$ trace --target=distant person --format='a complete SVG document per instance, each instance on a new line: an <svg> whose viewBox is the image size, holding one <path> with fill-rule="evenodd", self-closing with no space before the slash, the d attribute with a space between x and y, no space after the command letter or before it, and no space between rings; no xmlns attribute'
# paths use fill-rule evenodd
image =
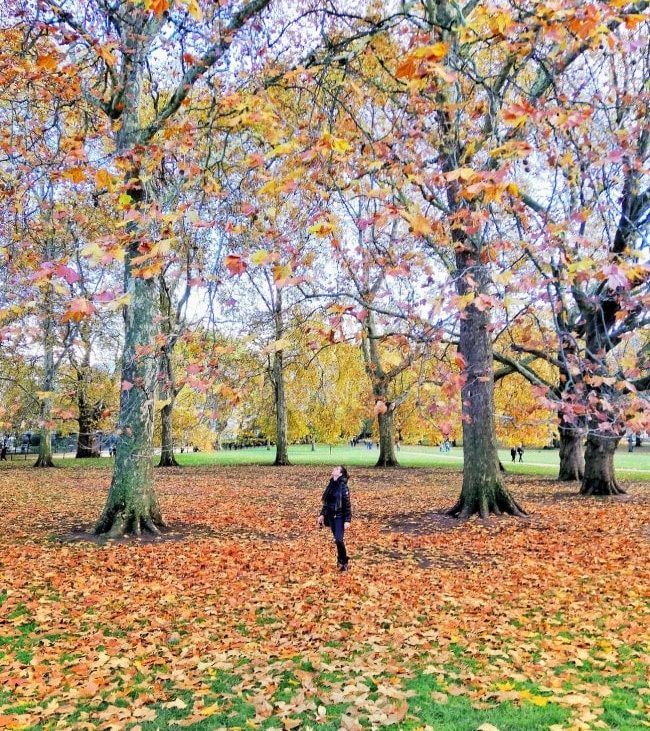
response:
<svg viewBox="0 0 650 731"><path fill-rule="evenodd" d="M517 449L513 446L510 450L511 459L513 463L516 461L517 451Z"/></svg>
<svg viewBox="0 0 650 731"><path fill-rule="evenodd" d="M337 565L340 571L347 571L349 562L344 540L345 530L350 527L351 517L351 504L348 483L348 472L344 466L337 466L332 471L330 480L322 496L322 508L317 520L318 527L327 526L331 528L335 540L337 551Z"/></svg>
<svg viewBox="0 0 650 731"><path fill-rule="evenodd" d="M517 447L517 453L519 457L519 462L523 462L523 458L524 450L523 445L519 445L521 446Z"/></svg>
<svg viewBox="0 0 650 731"><path fill-rule="evenodd" d="M0 461L7 461L7 446L4 442L0 450Z"/></svg>

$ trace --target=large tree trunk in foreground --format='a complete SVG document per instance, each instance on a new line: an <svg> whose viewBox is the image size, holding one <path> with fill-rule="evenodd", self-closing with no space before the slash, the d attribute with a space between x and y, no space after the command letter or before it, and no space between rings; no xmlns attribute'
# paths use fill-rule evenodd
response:
<svg viewBox="0 0 650 731"><path fill-rule="evenodd" d="M585 471L580 492L583 495L614 495L625 494L625 490L617 483L614 470L614 456L621 437L607 436L590 431L588 436L585 457Z"/></svg>
<svg viewBox="0 0 650 731"><path fill-rule="evenodd" d="M158 467L176 467L181 465L176 461L174 452L173 429L173 412L174 402L173 400L161 409L161 454Z"/></svg>
<svg viewBox="0 0 650 731"><path fill-rule="evenodd" d="M583 437L579 429L565 423L561 423L559 427L560 443L559 453L560 461L558 480L563 481L580 481L584 478L585 462L583 446Z"/></svg>
<svg viewBox="0 0 650 731"><path fill-rule="evenodd" d="M488 330L489 318L487 313L470 304L464 311L460 327L459 351L465 362L465 383L461 389L464 463L462 491L458 502L447 513L455 517L466 518L478 513L482 519L491 514L506 513L524 517L524 512L508 492L500 475L494 415L493 350ZM457 255L459 272L467 271L470 265L465 251ZM472 262L472 277L487 279L485 268ZM468 287L462 276L458 286L460 295L465 294Z"/></svg>
<svg viewBox="0 0 650 731"><path fill-rule="evenodd" d="M394 428L394 410L387 403L388 409L385 413L378 413L379 441L379 446L380 452L376 467L399 467L395 449Z"/></svg>
<svg viewBox="0 0 650 731"><path fill-rule="evenodd" d="M122 361L122 382L116 459L113 477L105 507L95 528L96 533L116 537L128 534L138 535L144 530L155 533L164 526L158 501L153 487L152 452L157 355L153 345L157 333L156 320L156 280L133 276L131 260L139 255L136 242L129 248L125 265L125 291L131 295L131 301L125 309L125 340Z"/></svg>

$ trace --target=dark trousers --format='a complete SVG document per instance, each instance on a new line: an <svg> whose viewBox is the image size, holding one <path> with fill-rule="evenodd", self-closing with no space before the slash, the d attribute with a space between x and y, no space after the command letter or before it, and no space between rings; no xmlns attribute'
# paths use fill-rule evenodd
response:
<svg viewBox="0 0 650 731"><path fill-rule="evenodd" d="M345 521L343 516L333 516L335 517L330 517L329 522L336 544L337 552L337 563L341 565L346 565L348 562L348 557L344 541L344 523Z"/></svg>

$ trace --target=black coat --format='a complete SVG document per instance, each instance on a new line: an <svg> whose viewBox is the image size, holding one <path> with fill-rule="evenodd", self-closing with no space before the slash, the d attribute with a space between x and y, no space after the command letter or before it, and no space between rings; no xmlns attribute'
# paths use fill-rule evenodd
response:
<svg viewBox="0 0 650 731"><path fill-rule="evenodd" d="M320 513L327 518L342 515L345 522L350 522L352 517L350 495L347 481L343 476L335 480L331 479L322 496L322 501L323 505Z"/></svg>

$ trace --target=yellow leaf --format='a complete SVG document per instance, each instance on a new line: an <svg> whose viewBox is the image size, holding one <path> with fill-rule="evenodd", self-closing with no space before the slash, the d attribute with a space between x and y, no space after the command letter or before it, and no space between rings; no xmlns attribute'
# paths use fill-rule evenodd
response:
<svg viewBox="0 0 650 731"><path fill-rule="evenodd" d="M279 187L279 183L278 183L277 179L272 179L265 184L265 185L261 187L259 192L265 194L274 195L277 191Z"/></svg>
<svg viewBox="0 0 650 731"><path fill-rule="evenodd" d="M333 232L334 228L331 222L323 221L309 227L308 232L316 235L324 237Z"/></svg>
<svg viewBox="0 0 650 731"><path fill-rule="evenodd" d="M207 706L198 711L199 715L204 716L212 716L222 711L222 707L218 702L210 706Z"/></svg>
<svg viewBox="0 0 650 731"><path fill-rule="evenodd" d="M414 211L405 213L404 215L411 227L413 233L417 236L430 236L433 232L433 228L430 222L422 213L418 207Z"/></svg>
<svg viewBox="0 0 650 731"><path fill-rule="evenodd" d="M422 59L439 61L446 56L448 49L448 44L441 42L430 45L424 46L414 50L411 55L416 58Z"/></svg>
<svg viewBox="0 0 650 731"><path fill-rule="evenodd" d="M193 18L199 22L203 20L203 14L199 4L197 0L183 0L183 2L187 7L189 13Z"/></svg>
<svg viewBox="0 0 650 731"><path fill-rule="evenodd" d="M335 138L332 143L332 147L336 152L343 153L347 152L352 149L352 146L345 140L341 138Z"/></svg>
<svg viewBox="0 0 650 731"><path fill-rule="evenodd" d="M114 179L112 175L107 170L102 168L96 171L95 176L95 180L97 188L105 188L112 192L114 189Z"/></svg>
<svg viewBox="0 0 650 731"><path fill-rule="evenodd" d="M297 146L295 142L291 141L277 145L271 150L271 154L274 156L290 154L296 150Z"/></svg>
<svg viewBox="0 0 650 731"><path fill-rule="evenodd" d="M256 250L250 257L250 261L254 264L259 266L263 265L267 263L269 259L269 252L265 250Z"/></svg>

